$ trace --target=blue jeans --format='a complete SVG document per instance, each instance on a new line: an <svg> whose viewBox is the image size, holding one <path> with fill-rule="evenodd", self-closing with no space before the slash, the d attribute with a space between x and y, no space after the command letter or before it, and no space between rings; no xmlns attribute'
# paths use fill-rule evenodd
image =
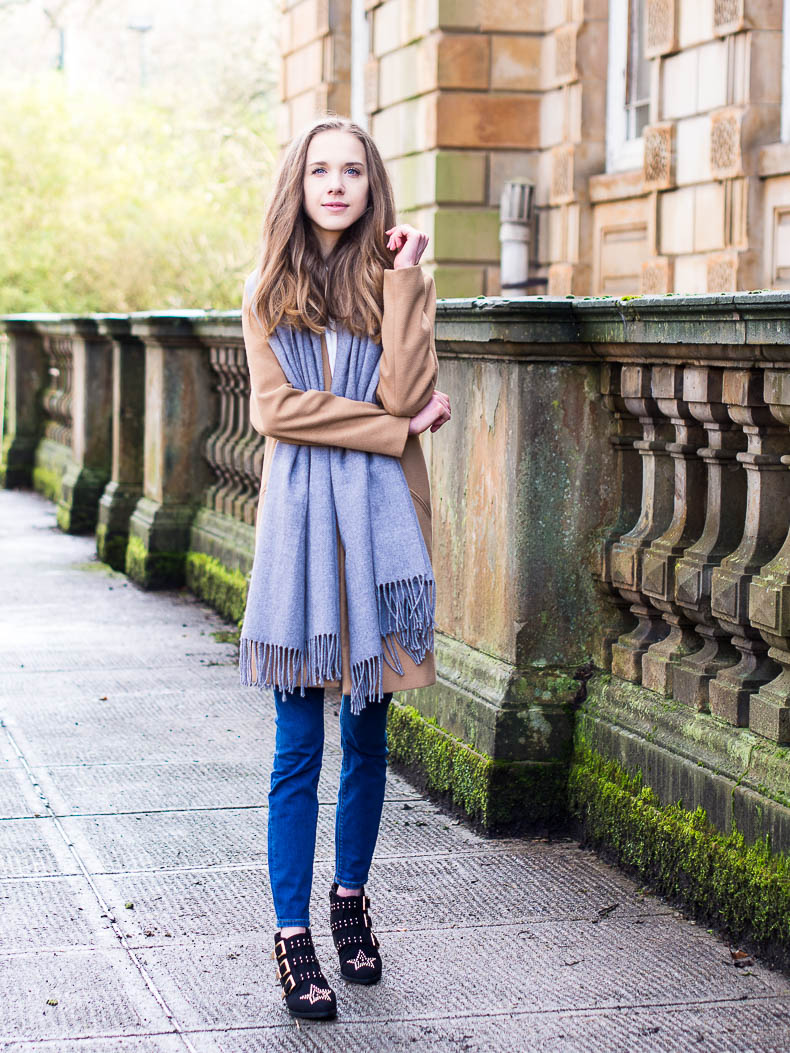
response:
<svg viewBox="0 0 790 1053"><path fill-rule="evenodd" d="M306 688L305 696L273 689L276 706L276 732L274 761L268 798L268 865L277 926L310 926L309 913L318 811L317 789L322 762L324 737L324 687ZM380 825L388 763L387 716L392 694L387 693L381 702L369 700L359 715L350 713L350 696L342 696L340 715L342 762L335 819L335 882L352 889L366 884Z"/></svg>

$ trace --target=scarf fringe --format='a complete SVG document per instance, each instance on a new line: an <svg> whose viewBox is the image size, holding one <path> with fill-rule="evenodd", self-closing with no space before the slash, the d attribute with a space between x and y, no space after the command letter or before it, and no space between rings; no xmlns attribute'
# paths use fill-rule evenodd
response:
<svg viewBox="0 0 790 1053"><path fill-rule="evenodd" d="M274 686L290 693L294 692L300 672L304 670L299 694L304 698L306 686L327 681L340 680L342 675L340 639L338 634L321 634L308 640L306 649L288 647L242 637L240 641L240 681L243 686L269 687ZM252 672L253 657L255 664L255 677Z"/></svg>
<svg viewBox="0 0 790 1053"><path fill-rule="evenodd" d="M404 675L402 667L392 642L396 639L406 654L418 665L422 662L427 652L434 648L435 580L425 575L418 575L412 578L383 583L378 586L378 607L380 624L388 629L382 633L387 649L396 662L396 666L391 665L385 654L384 661L400 675Z"/></svg>
<svg viewBox="0 0 790 1053"><path fill-rule="evenodd" d="M359 661L353 664L351 670L351 682L352 680L350 707L353 715L359 715L368 700L372 701L375 693L377 700L381 701L383 697L383 683L382 676L383 670L381 653Z"/></svg>

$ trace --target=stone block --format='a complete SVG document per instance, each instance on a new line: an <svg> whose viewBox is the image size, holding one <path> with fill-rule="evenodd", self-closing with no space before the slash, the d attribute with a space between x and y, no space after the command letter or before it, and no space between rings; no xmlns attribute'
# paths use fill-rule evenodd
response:
<svg viewBox="0 0 790 1053"><path fill-rule="evenodd" d="M693 252L701 252L723 249L725 244L725 197L724 184L714 183L693 187L694 201Z"/></svg>
<svg viewBox="0 0 790 1053"><path fill-rule="evenodd" d="M694 243L694 218L695 196L694 188L690 187L660 194L659 199L659 243L663 254L677 255L693 252Z"/></svg>
<svg viewBox="0 0 790 1053"><path fill-rule="evenodd" d="M710 133L711 117L701 116L678 121L676 128L676 159L675 178L677 185L705 182L711 180L711 158Z"/></svg>
<svg viewBox="0 0 790 1053"><path fill-rule="evenodd" d="M284 60L284 90L285 96L290 98L300 94L321 83L326 74L324 66L324 48L322 38L311 42L288 56Z"/></svg>
<svg viewBox="0 0 790 1053"><path fill-rule="evenodd" d="M737 32L746 28L782 31L782 0L714 0L714 11L713 20L714 30L717 34L724 35Z"/></svg>
<svg viewBox="0 0 790 1053"><path fill-rule="evenodd" d="M443 34L437 37L428 39L436 39L436 86L443 89L487 89L489 85L489 68L491 64L491 42L489 36L474 34ZM515 91L523 86L515 83L512 87Z"/></svg>
<svg viewBox="0 0 790 1053"><path fill-rule="evenodd" d="M696 107L697 113L703 113L725 106L727 102L729 58L725 42L717 40L697 48L698 68Z"/></svg>
<svg viewBox="0 0 790 1053"><path fill-rule="evenodd" d="M384 160L434 148L438 145L468 145L459 143L442 143L437 138L437 111L439 96L435 93L392 105L372 116L371 131Z"/></svg>
<svg viewBox="0 0 790 1053"><path fill-rule="evenodd" d="M661 64L661 110L663 119L674 119L691 116L697 112L698 99L699 53L698 49L691 49L667 57Z"/></svg>
<svg viewBox="0 0 790 1053"><path fill-rule="evenodd" d="M739 289L738 278L738 256L736 252L728 251L710 255L707 260L707 291L714 293L734 292Z"/></svg>
<svg viewBox="0 0 790 1053"><path fill-rule="evenodd" d="M678 45L681 50L702 42L712 39L714 31L714 0L678 0L679 6L678 29Z"/></svg>
<svg viewBox="0 0 790 1053"><path fill-rule="evenodd" d="M468 203L486 203L486 155L463 152L440 151L435 154L435 200L439 203L461 202Z"/></svg>
<svg viewBox="0 0 790 1053"><path fill-rule="evenodd" d="M678 0L647 0L646 14L647 18L645 48L645 53L648 58L653 58L674 51L677 45L677 14Z"/></svg>
<svg viewBox="0 0 790 1053"><path fill-rule="evenodd" d="M547 261L552 264L566 260L566 248L567 242L565 224L565 211L561 206L552 208L546 211L548 223L547 228L548 238Z"/></svg>
<svg viewBox="0 0 790 1053"><path fill-rule="evenodd" d="M662 295L673 291L674 261L668 257L657 256L644 261L642 265L642 282L641 291L642 295Z"/></svg>
<svg viewBox="0 0 790 1053"><path fill-rule="evenodd" d="M435 103L437 145L449 147L492 147L534 149L540 144L540 96L534 95L505 93L496 95L459 91L440 95Z"/></svg>
<svg viewBox="0 0 790 1053"><path fill-rule="evenodd" d="M488 186L486 198L486 203L491 206L498 207L503 187L505 182L512 179L526 179L535 184L538 180L539 159L534 152L516 151L498 151L491 151L488 157Z"/></svg>
<svg viewBox="0 0 790 1053"><path fill-rule="evenodd" d="M647 198L630 201L613 202L597 206L594 211L593 254L593 289L596 294L617 295L636 295L640 292L642 262L656 253L650 249L655 237L651 230L655 220L650 214L650 207Z"/></svg>
<svg viewBox="0 0 790 1053"><path fill-rule="evenodd" d="M551 151L552 159L552 167L551 184L549 196L549 204L554 205L564 204L573 200L575 196L574 157L574 146L558 146Z"/></svg>
<svg viewBox="0 0 790 1053"><path fill-rule="evenodd" d="M547 76L547 83L555 86L569 83L577 78L577 26L573 24L568 24L560 27L548 36L546 42L546 55L548 60L546 64Z"/></svg>
<svg viewBox="0 0 790 1053"><path fill-rule="evenodd" d="M402 46L400 27L400 0L389 0L375 8L372 13L372 43L374 56L378 58Z"/></svg>
<svg viewBox="0 0 790 1053"><path fill-rule="evenodd" d="M544 0L479 0L480 16L480 30L484 32L498 31L513 32L540 32L549 27L544 24ZM439 0L442 10L455 6L454 0ZM565 5L555 2L552 6L556 9Z"/></svg>
<svg viewBox="0 0 790 1053"><path fill-rule="evenodd" d="M485 283L485 268L481 266L472 264L442 264L437 265L434 271L434 276L437 292L439 298L472 297L483 295Z"/></svg>
<svg viewBox="0 0 790 1053"><path fill-rule="evenodd" d="M743 157L741 134L744 112L735 108L727 108L711 115L710 140L710 168L713 176L719 179L742 175Z"/></svg>
<svg viewBox="0 0 790 1053"><path fill-rule="evenodd" d="M485 283L484 290L486 296L502 296L501 279L501 267L497 265L493 265L485 267Z"/></svg>
<svg viewBox="0 0 790 1053"><path fill-rule="evenodd" d="M776 71L782 69L782 36L781 32L751 30L747 36L749 55L747 68L748 74L748 81L744 86L742 102L753 104L767 104L782 105L782 82Z"/></svg>
<svg viewBox="0 0 790 1053"><path fill-rule="evenodd" d="M496 34L491 36L491 90L514 91L518 90L537 91L541 90L542 42L540 37L527 35L500 35Z"/></svg>
<svg viewBox="0 0 790 1053"><path fill-rule="evenodd" d="M708 292L707 260L705 256L699 255L685 255L676 257L674 266L675 274L675 292L684 295L690 295Z"/></svg>
<svg viewBox="0 0 790 1053"><path fill-rule="evenodd" d="M553 296L569 296L573 294L573 273L574 269L572 265L568 263L556 263L549 266L548 285L548 295Z"/></svg>
<svg viewBox="0 0 790 1053"><path fill-rule="evenodd" d="M413 43L384 55L379 59L378 88L378 104L381 109L421 94L436 87L436 50L435 43L427 41Z"/></svg>
<svg viewBox="0 0 790 1053"><path fill-rule="evenodd" d="M672 122L649 126L644 129L644 147L643 162L644 186L646 190L666 189L674 184L675 164L675 126Z"/></svg>
<svg viewBox="0 0 790 1053"><path fill-rule="evenodd" d="M539 131L541 148L545 149L563 144L567 139L567 88L557 88L545 92L540 97L540 124Z"/></svg>
<svg viewBox="0 0 790 1053"><path fill-rule="evenodd" d="M465 261L499 260L499 209L460 209L442 208L434 216L435 230L434 252L436 259Z"/></svg>
<svg viewBox="0 0 790 1053"><path fill-rule="evenodd" d="M284 13L281 19L280 53L283 57L301 48L329 32L328 3L324 0L302 0Z"/></svg>
<svg viewBox="0 0 790 1053"><path fill-rule="evenodd" d="M380 108L378 89L379 77L379 62L376 58L371 58L365 63L364 72L364 105L366 114L371 114Z"/></svg>

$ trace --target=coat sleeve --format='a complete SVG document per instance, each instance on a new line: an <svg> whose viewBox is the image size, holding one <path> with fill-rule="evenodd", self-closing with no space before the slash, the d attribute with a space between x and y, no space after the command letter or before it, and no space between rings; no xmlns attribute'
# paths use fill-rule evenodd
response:
<svg viewBox="0 0 790 1053"><path fill-rule="evenodd" d="M434 331L436 307L436 291L433 277L422 270L420 265L410 267L385 270L383 292L382 349L377 397L383 408L397 416L413 417L428 403L435 388L438 374L438 359L435 347Z"/></svg>
<svg viewBox="0 0 790 1053"><path fill-rule="evenodd" d="M277 358L251 309L245 289L242 311L242 324L250 381L250 419L255 430L266 436L292 444L334 446L397 457L402 457L408 436L409 417L392 414L374 403L353 400L315 389L300 391L288 382Z"/></svg>

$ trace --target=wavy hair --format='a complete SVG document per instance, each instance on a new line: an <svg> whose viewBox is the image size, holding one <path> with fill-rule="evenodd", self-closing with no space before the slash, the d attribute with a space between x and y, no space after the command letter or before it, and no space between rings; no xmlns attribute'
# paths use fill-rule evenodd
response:
<svg viewBox="0 0 790 1053"><path fill-rule="evenodd" d="M392 255L384 232L396 224L396 215L391 183L380 154L370 134L347 117L322 114L290 141L280 162L266 208L258 283L250 301L267 336L281 323L322 333L330 315L358 337L367 334L380 343L383 311L383 270L392 268ZM309 143L317 133L328 130L352 132L364 145L369 182L366 211L342 233L326 261L303 205L303 182Z"/></svg>

